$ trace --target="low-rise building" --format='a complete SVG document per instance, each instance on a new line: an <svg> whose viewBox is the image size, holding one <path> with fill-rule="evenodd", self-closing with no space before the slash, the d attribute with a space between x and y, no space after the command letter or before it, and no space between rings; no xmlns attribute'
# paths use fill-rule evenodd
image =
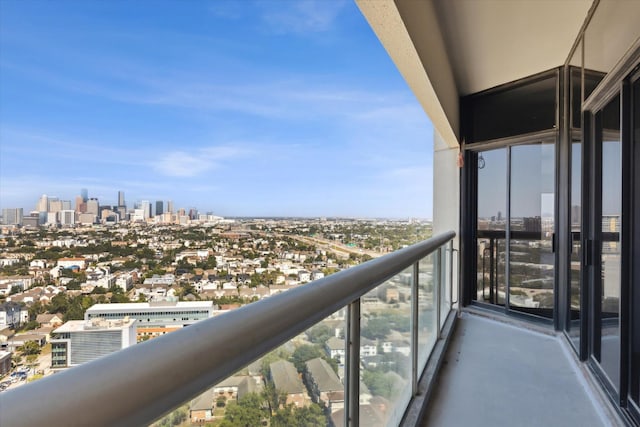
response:
<svg viewBox="0 0 640 427"><path fill-rule="evenodd" d="M96 318L87 321L81 320L70 321L53 331L51 341L52 346L51 365L53 369L67 368L91 361L119 350L136 344L136 319L126 318L118 320L108 320Z"/></svg>
<svg viewBox="0 0 640 427"><path fill-rule="evenodd" d="M87 259L80 257L70 257L66 258L61 258L57 260L57 266L68 269L76 269L85 270L87 263Z"/></svg>
<svg viewBox="0 0 640 427"><path fill-rule="evenodd" d="M14 302L7 302L0 305L0 328L8 326L14 328L28 321L28 309L24 306Z"/></svg>
<svg viewBox="0 0 640 427"><path fill-rule="evenodd" d="M0 376L4 375L10 372L11 368L11 359L12 353L5 351L0 351Z"/></svg>
<svg viewBox="0 0 640 427"><path fill-rule="evenodd" d="M139 340L149 339L144 337L154 337L178 328L183 327L213 316L214 306L212 301L185 301L163 300L140 303L124 303L96 304L85 311L85 320L90 320L96 318L101 318L109 320L121 320L128 317L137 319L137 331ZM152 334L147 334L147 328L151 328ZM157 328L165 328L160 330Z"/></svg>

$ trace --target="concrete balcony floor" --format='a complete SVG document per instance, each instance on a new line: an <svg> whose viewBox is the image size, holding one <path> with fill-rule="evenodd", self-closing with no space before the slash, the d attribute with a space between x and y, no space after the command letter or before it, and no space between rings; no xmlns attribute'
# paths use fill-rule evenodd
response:
<svg viewBox="0 0 640 427"><path fill-rule="evenodd" d="M603 398L592 386L563 337L554 335L551 331L543 333L474 314L464 313L460 317L432 394L422 426L610 426L619 424L619 420L604 403Z"/></svg>

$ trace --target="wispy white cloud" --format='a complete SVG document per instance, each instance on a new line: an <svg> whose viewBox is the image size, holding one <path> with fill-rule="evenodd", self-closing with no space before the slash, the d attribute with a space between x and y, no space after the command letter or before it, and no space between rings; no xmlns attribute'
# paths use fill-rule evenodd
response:
<svg viewBox="0 0 640 427"><path fill-rule="evenodd" d="M245 148L241 148L230 146L211 146L189 151L170 151L161 155L152 163L156 171L164 175L174 177L195 177L204 173L208 172L221 166L222 162L248 155L250 151Z"/></svg>
<svg viewBox="0 0 640 427"><path fill-rule="evenodd" d="M328 1L312 0L297 0L299 1L277 2L268 4L268 9L263 9L262 19L270 31L280 34L292 33L299 34L304 34L325 32L331 29L335 20L345 5L345 1L341 0Z"/></svg>

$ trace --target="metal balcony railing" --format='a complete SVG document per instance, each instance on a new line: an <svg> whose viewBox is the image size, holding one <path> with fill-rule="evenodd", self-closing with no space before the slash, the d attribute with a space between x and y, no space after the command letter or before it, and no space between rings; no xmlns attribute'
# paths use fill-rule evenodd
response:
<svg viewBox="0 0 640 427"><path fill-rule="evenodd" d="M408 296L402 303L409 327L406 333L410 345L403 379L408 383L390 402L391 407L384 417L382 425L398 425L418 388L418 382L452 305L452 243L455 233L451 231L395 252L279 294L114 353L104 357L0 394L0 425L4 427L23 426L134 426L147 425L192 398L339 310L347 307L345 334L344 425L359 426L360 385L364 369L360 353L362 316L367 316L368 306L360 300L392 283L402 285Z"/></svg>

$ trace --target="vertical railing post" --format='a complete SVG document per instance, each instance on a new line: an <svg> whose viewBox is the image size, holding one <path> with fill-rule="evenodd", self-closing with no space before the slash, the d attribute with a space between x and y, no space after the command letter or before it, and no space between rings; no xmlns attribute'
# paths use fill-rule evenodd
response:
<svg viewBox="0 0 640 427"><path fill-rule="evenodd" d="M345 426L354 427L359 427L359 392L360 374L359 370L360 354L360 299L358 299L348 305L346 348L346 353L345 357L346 369L346 375L345 418Z"/></svg>
<svg viewBox="0 0 640 427"><path fill-rule="evenodd" d="M454 256L456 251L453 245L453 239L449 243L450 256L449 265L449 270L451 293L451 308L453 308L454 302L453 295L454 283L453 278L454 280ZM460 288L459 284L455 287L456 291L456 295L455 302L457 305L457 311L460 312L461 306L461 295Z"/></svg>
<svg viewBox="0 0 640 427"><path fill-rule="evenodd" d="M442 274L441 273L441 247L434 253L435 257L434 264L436 269L435 274L432 274L434 290L434 300L436 304L436 325L437 339L441 339L441 330L440 326L441 314L441 300L442 296L441 281Z"/></svg>
<svg viewBox="0 0 640 427"><path fill-rule="evenodd" d="M418 353L419 349L418 334L419 323L418 325L419 307L418 303L419 295L419 261L413 264L413 272L411 294L411 344L412 366L412 395L416 396L418 392L418 379L419 375L418 368Z"/></svg>

